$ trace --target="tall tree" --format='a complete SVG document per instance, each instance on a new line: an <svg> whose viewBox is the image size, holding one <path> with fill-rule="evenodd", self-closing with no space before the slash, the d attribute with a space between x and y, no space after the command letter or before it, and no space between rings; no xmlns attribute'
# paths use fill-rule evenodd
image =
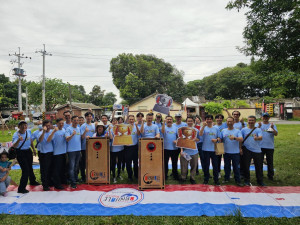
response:
<svg viewBox="0 0 300 225"><path fill-rule="evenodd" d="M110 63L110 72L112 72L113 82L120 91L120 96L130 104L135 102L157 91L160 93L165 93L173 97L174 100L181 101L185 93L185 85L183 79L183 72L178 70L173 66L162 59L160 59L153 55L136 55L123 53L112 59Z"/></svg>
<svg viewBox="0 0 300 225"><path fill-rule="evenodd" d="M103 98L103 105L112 105L117 101L116 96L113 92L109 92L105 94Z"/></svg>
<svg viewBox="0 0 300 225"><path fill-rule="evenodd" d="M300 22L299 24L300 13L299 0L233 0L228 3L226 9L237 9L246 8L248 9L246 13L247 24L244 29L243 36L245 40L245 46L239 49L247 55L257 56L261 59L272 65L271 68L273 72L279 70L288 68L292 71L300 71L299 57L300 55L300 43L299 38Z"/></svg>
<svg viewBox="0 0 300 225"><path fill-rule="evenodd" d="M103 104L103 99L105 90L101 90L101 87L98 85L94 85L91 92L89 94L89 98L90 102L98 106L104 105Z"/></svg>

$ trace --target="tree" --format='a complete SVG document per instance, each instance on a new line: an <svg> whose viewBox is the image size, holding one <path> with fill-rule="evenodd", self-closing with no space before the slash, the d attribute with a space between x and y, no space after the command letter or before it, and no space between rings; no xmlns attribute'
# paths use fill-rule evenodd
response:
<svg viewBox="0 0 300 225"><path fill-rule="evenodd" d="M109 92L105 94L103 98L103 105L112 105L117 101L116 96L113 92Z"/></svg>
<svg viewBox="0 0 300 225"><path fill-rule="evenodd" d="M243 36L245 40L245 46L239 50L247 55L256 56L272 65L271 69L274 71L287 68L293 71L300 71L300 66L299 62L300 50L299 34L300 26L299 20L300 16L299 0L233 0L228 3L226 7L227 9L231 9L235 8L239 10L243 8L248 8L247 12L245 13L247 21L247 25L244 29Z"/></svg>
<svg viewBox="0 0 300 225"><path fill-rule="evenodd" d="M101 87L98 85L94 85L94 87L93 87L91 92L89 94L89 98L90 102L94 104L95 105L99 106L103 105L103 99L105 90L101 90Z"/></svg>
<svg viewBox="0 0 300 225"><path fill-rule="evenodd" d="M183 80L183 72L178 70L173 66L162 59L160 59L153 55L136 55L123 53L112 59L110 63L110 72L112 72L113 82L120 91L120 96L130 104L131 104L155 92L164 93L172 96L174 100L181 101L183 96L185 95L185 84Z"/></svg>
<svg viewBox="0 0 300 225"><path fill-rule="evenodd" d="M59 104L64 104L67 102L69 95L69 89L68 84L62 82L62 81L63 80L54 78L54 79L47 78L45 81L45 95L46 107L46 111L51 111ZM38 106L42 104L42 83L41 81L39 82L29 82L28 84L28 88L29 104L34 104L32 105ZM75 101L76 99L72 100Z"/></svg>
<svg viewBox="0 0 300 225"><path fill-rule="evenodd" d="M0 108L7 108L12 107L18 104L18 88L17 84L14 83L9 81L9 77L7 77L3 74L0 74Z"/></svg>

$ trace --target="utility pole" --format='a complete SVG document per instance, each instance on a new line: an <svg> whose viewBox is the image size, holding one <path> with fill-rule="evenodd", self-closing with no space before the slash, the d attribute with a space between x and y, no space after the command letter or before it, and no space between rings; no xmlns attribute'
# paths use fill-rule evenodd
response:
<svg viewBox="0 0 300 225"><path fill-rule="evenodd" d="M45 118L46 107L45 104L45 56L47 55L52 56L52 54L51 53L47 53L45 49L45 44L43 44L44 48L43 50L37 51L35 52L38 53L42 53L43 59L43 70L42 79L43 77L42 82L42 105L43 121Z"/></svg>
<svg viewBox="0 0 300 225"><path fill-rule="evenodd" d="M21 68L23 64L22 62L21 64L21 58L27 58L31 59L31 57L25 56L23 55L25 54L21 54L20 49L20 47L18 47L19 51L17 54L16 52L13 54L9 54L9 56L16 56L17 58L17 60L11 60L10 62L13 64L17 62L18 64L18 68L15 68L13 69L14 73L13 75L16 75L18 78L18 111L21 112L22 110L22 98L21 93L22 95L21 81L21 77L25 77L25 71L22 69Z"/></svg>
<svg viewBox="0 0 300 225"><path fill-rule="evenodd" d="M72 104L72 100L71 91L71 87L70 83L68 83L69 87L69 98L70 106L71 114L73 117Z"/></svg>
<svg viewBox="0 0 300 225"><path fill-rule="evenodd" d="M26 117L30 118L29 117L28 110L28 89L26 86Z"/></svg>

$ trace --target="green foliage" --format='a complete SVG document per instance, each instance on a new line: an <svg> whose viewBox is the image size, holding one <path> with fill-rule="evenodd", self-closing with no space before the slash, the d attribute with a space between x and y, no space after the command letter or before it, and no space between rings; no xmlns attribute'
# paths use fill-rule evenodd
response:
<svg viewBox="0 0 300 225"><path fill-rule="evenodd" d="M165 93L173 97L174 101L181 101L183 96L185 95L185 85L183 81L183 72L179 71L173 66L162 59L160 59L153 55L136 55L123 53L112 59L110 63L110 72L112 72L113 82L120 91L120 96L130 104L131 104L156 92Z"/></svg>
<svg viewBox="0 0 300 225"><path fill-rule="evenodd" d="M233 108L233 106L230 100L224 100L222 103L223 108L228 108L226 109L230 108Z"/></svg>
<svg viewBox="0 0 300 225"><path fill-rule="evenodd" d="M7 108L12 107L18 103L18 86L14 82L10 82L8 76L7 78L4 74L0 74L0 108Z"/></svg>
<svg viewBox="0 0 300 225"><path fill-rule="evenodd" d="M205 110L207 112L210 114L214 115L217 114L221 113L224 107L223 106L221 103L211 102L207 102L209 103L204 104Z"/></svg>
<svg viewBox="0 0 300 225"><path fill-rule="evenodd" d="M234 101L233 102L233 106L236 108L248 108L251 106L245 102L247 101L241 100L236 100Z"/></svg>
<svg viewBox="0 0 300 225"><path fill-rule="evenodd" d="M272 65L272 71L280 70L284 68L287 68L293 71L300 71L300 66L299 62L300 51L299 32L300 28L299 23L300 13L299 0L271 0L273 1L265 0L232 0L227 5L226 9L231 9L235 8L239 10L242 8L247 8L245 15L246 15L247 24L244 29L243 36L245 40L245 46L239 50L249 56L258 56L259 58Z"/></svg>

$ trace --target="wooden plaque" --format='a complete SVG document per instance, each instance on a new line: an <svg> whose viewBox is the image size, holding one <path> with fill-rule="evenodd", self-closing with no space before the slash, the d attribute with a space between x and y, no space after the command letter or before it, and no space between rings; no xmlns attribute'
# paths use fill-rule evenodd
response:
<svg viewBox="0 0 300 225"><path fill-rule="evenodd" d="M93 138L89 138L86 143L86 183L89 184L109 184L110 182L110 155L109 138L105 137L95 137Z"/></svg>
<svg viewBox="0 0 300 225"><path fill-rule="evenodd" d="M163 138L140 138L139 141L139 180L139 189L155 189L153 188L164 189L165 187L164 164L164 157Z"/></svg>

